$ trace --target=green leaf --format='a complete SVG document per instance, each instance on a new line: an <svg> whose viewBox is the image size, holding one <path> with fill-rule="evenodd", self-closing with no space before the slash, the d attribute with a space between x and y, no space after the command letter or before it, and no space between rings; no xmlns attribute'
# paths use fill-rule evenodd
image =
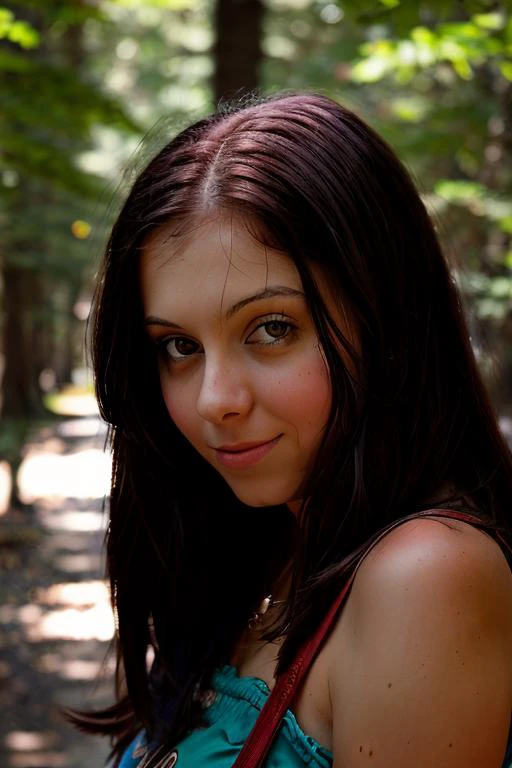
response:
<svg viewBox="0 0 512 768"><path fill-rule="evenodd" d="M384 77L391 69L389 60L381 56L375 56L358 62L353 67L351 73L351 77L355 82L368 83L376 82Z"/></svg>
<svg viewBox="0 0 512 768"><path fill-rule="evenodd" d="M412 123L417 123L424 119L425 115L428 110L429 106L425 100L413 95L409 97L406 96L393 99L390 103L391 112L402 121Z"/></svg>
<svg viewBox="0 0 512 768"><path fill-rule="evenodd" d="M499 220L499 225L501 230L506 233L511 234L512 234L512 216L507 216Z"/></svg>
<svg viewBox="0 0 512 768"><path fill-rule="evenodd" d="M472 17L472 21L478 26L486 30L501 30L505 25L505 17L503 13L497 11L484 14L477 14Z"/></svg>
<svg viewBox="0 0 512 768"><path fill-rule="evenodd" d="M14 14L9 10L0 6L0 34L4 32L4 29L8 29L14 21Z"/></svg>
<svg viewBox="0 0 512 768"><path fill-rule="evenodd" d="M465 21L463 22L452 22L443 24L438 27L438 34L443 39L455 41L459 44L469 43L475 40L480 40L487 37L487 33L476 25L469 21Z"/></svg>
<svg viewBox="0 0 512 768"><path fill-rule="evenodd" d="M410 35L412 40L417 44L426 45L430 47L430 48L434 48L437 38L433 31L425 27L419 26L412 29Z"/></svg>
<svg viewBox="0 0 512 768"><path fill-rule="evenodd" d="M502 276L491 279L490 291L492 296L499 299L512 298L512 278Z"/></svg>
<svg viewBox="0 0 512 768"><path fill-rule="evenodd" d="M16 20L12 12L6 8L0 7L0 39L7 39L11 42L16 44L25 49L36 48L40 41L37 31L26 22Z"/></svg>
<svg viewBox="0 0 512 768"><path fill-rule="evenodd" d="M481 184L477 182L453 180L447 179L438 182L435 187L435 192L444 199L450 202L468 201L476 198L479 199L485 195L485 187Z"/></svg>
<svg viewBox="0 0 512 768"><path fill-rule="evenodd" d="M495 298L484 298L478 302L478 313L481 318L501 321L507 313L508 306L502 301L500 301Z"/></svg>
<svg viewBox="0 0 512 768"><path fill-rule="evenodd" d="M462 79L466 80L470 80L473 76L473 71L471 66L467 60L463 58L457 58L451 60L452 65L457 73Z"/></svg>
<svg viewBox="0 0 512 768"><path fill-rule="evenodd" d="M160 9L178 11L193 8L197 5L197 0L145 0L143 5ZM140 0L113 0L114 4L127 8L136 9L141 6Z"/></svg>
<svg viewBox="0 0 512 768"><path fill-rule="evenodd" d="M508 61L500 63L499 68L499 69L501 73L508 81L512 81L512 63L511 61Z"/></svg>

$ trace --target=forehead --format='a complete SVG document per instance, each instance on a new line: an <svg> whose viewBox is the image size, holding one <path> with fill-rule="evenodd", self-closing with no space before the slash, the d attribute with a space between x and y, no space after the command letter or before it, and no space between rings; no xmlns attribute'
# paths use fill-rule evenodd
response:
<svg viewBox="0 0 512 768"><path fill-rule="evenodd" d="M140 270L142 294L145 304L172 297L176 300L189 297L193 299L214 298L221 302L239 298L245 294L264 289L268 286L278 284L301 290L301 282L299 274L293 262L285 253L264 246L251 233L246 223L239 217L224 214L202 220L187 228L186 233L178 234L171 227L163 228L149 238L142 251Z"/></svg>

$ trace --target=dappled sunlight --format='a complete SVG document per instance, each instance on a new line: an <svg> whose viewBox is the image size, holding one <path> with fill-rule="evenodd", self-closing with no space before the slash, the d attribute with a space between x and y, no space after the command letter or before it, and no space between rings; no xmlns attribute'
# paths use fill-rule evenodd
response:
<svg viewBox="0 0 512 768"><path fill-rule="evenodd" d="M61 554L55 556L53 561L56 568L68 574L75 574L79 575L85 572L93 572L98 573L102 568L103 559L98 555L90 554Z"/></svg>
<svg viewBox="0 0 512 768"><path fill-rule="evenodd" d="M65 765L65 756L61 753L52 750L58 740L56 734L52 732L39 732L16 730L6 734L4 741L7 748L13 751L13 755L10 763L14 767L25 768L59 768Z"/></svg>
<svg viewBox="0 0 512 768"><path fill-rule="evenodd" d="M39 642L45 640L56 639L109 641L113 637L114 631L114 622L110 606L105 604L98 604L90 608L83 610L72 608L50 611L38 617L32 622L26 622L26 637L31 642Z"/></svg>
<svg viewBox="0 0 512 768"><path fill-rule="evenodd" d="M67 764L67 757L64 753L58 752L25 752L18 754L14 753L10 758L10 764L11 768L66 768Z"/></svg>
<svg viewBox="0 0 512 768"><path fill-rule="evenodd" d="M28 604L21 607L18 611L18 618L23 625L30 625L38 622L41 618L43 614L43 609L39 605L33 604Z"/></svg>
<svg viewBox="0 0 512 768"><path fill-rule="evenodd" d="M90 535L87 533L78 533L73 531L61 530L52 528L51 547L54 550L64 550L79 553L87 549L90 544ZM42 522L45 518L46 510L37 516ZM103 531L105 523L103 522L100 529Z"/></svg>
<svg viewBox="0 0 512 768"><path fill-rule="evenodd" d="M45 528L54 531L85 532L88 533L103 530L105 526L105 517L101 511L90 510L63 511L56 509L54 510L42 510L38 515Z"/></svg>
<svg viewBox="0 0 512 768"><path fill-rule="evenodd" d="M16 619L17 611L16 606L7 604L3 604L5 605L0 605L0 625L12 623Z"/></svg>
<svg viewBox="0 0 512 768"><path fill-rule="evenodd" d="M43 653L38 657L37 666L40 671L47 674L58 675L61 679L69 681L87 681L95 683L102 677L113 674L115 669L115 659L113 655L101 659L71 658L65 658L65 654L61 653Z"/></svg>
<svg viewBox="0 0 512 768"><path fill-rule="evenodd" d="M6 714L0 736L0 768L81 768L86 765L104 765L108 752L108 744L76 735L61 715L61 707L89 708L112 703L115 658L105 656L114 631L114 623L107 584L100 576L104 568L103 542L107 518L106 504L110 482L110 456L103 450L106 430L97 417L72 419L45 427L31 437L24 451L17 483L20 497L28 506L7 515L6 519L17 536L3 553L4 561L9 555L11 564L0 579L0 645L5 661L0 662L0 705ZM4 493L6 471L2 465L0 493Z"/></svg>
<svg viewBox="0 0 512 768"><path fill-rule="evenodd" d="M37 733L29 731L14 731L6 735L5 740L6 745L11 749L21 751L29 751L46 749L54 744L56 740L56 736L51 732L46 733L42 732Z"/></svg>
<svg viewBox="0 0 512 768"><path fill-rule="evenodd" d="M15 616L23 628L26 639L30 642L39 642L47 640L97 640L103 642L109 641L114 635L114 622L110 602L109 592L106 584L100 581L90 581L81 583L66 583L54 584L47 588L35 590L35 602L21 606L14 614L6 605L0 613L0 622L10 622ZM77 674L76 669L69 667L67 674Z"/></svg>
<svg viewBox="0 0 512 768"><path fill-rule="evenodd" d="M109 492L111 469L111 457L100 448L86 448L67 455L40 453L29 454L24 460L18 474L18 484L21 500L28 505L40 497L75 498L79 499L94 498L101 498Z"/></svg>
<svg viewBox="0 0 512 768"><path fill-rule="evenodd" d="M53 675L57 675L63 680L73 680L95 683L106 676L110 676L114 673L116 662L114 656L110 654L102 658L67 658L60 648L61 653L43 653L39 655L37 662L37 667L42 673Z"/></svg>
<svg viewBox="0 0 512 768"><path fill-rule="evenodd" d="M30 455L43 454L61 454L67 451L67 443L55 434L53 429L48 437L44 437L44 430L39 441L35 446L31 446L30 451Z"/></svg>
<svg viewBox="0 0 512 768"><path fill-rule="evenodd" d="M79 419L70 419L65 421L56 427L55 431L58 436L67 438L88 437L105 437L107 429L105 424L97 418L81 418Z"/></svg>
<svg viewBox="0 0 512 768"><path fill-rule="evenodd" d="M95 578L104 572L104 555L102 549L102 544L107 523L107 513L99 510L92 510L87 507L80 512L76 508L79 502L75 502L72 509L62 509L64 502L60 499L46 499L39 502L37 512L37 519L47 534L45 542L46 557L50 560L54 568L66 574L74 574ZM66 506L70 500L66 500Z"/></svg>
<svg viewBox="0 0 512 768"><path fill-rule="evenodd" d="M103 666L99 661L77 660L62 661L57 670L63 679L70 680L95 681L102 670Z"/></svg>
<svg viewBox="0 0 512 768"><path fill-rule="evenodd" d="M95 396L91 393L82 393L76 394L70 393L68 394L61 394L51 400L51 410L59 415L80 416L89 416L98 414L98 408Z"/></svg>
<svg viewBox="0 0 512 768"><path fill-rule="evenodd" d="M6 513L8 509L9 501L12 489L12 473L8 462L4 461L0 461L0 517Z"/></svg>
<svg viewBox="0 0 512 768"><path fill-rule="evenodd" d="M62 583L53 585L45 589L40 589L36 591L35 596L38 601L49 605L62 604L70 606L77 606L92 605L99 602L105 602L110 600L109 591L107 586L103 581L95 580L96 581Z"/></svg>

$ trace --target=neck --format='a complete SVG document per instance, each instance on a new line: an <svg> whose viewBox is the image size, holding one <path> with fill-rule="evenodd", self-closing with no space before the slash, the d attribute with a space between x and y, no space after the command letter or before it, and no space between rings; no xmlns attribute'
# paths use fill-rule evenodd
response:
<svg viewBox="0 0 512 768"><path fill-rule="evenodd" d="M293 500L289 501L286 505L295 518L298 518L303 502L302 498L297 500Z"/></svg>

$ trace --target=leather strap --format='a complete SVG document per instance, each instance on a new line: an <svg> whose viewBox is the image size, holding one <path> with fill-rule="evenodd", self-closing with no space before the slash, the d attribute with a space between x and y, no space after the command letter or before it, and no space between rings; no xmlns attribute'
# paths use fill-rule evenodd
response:
<svg viewBox="0 0 512 768"><path fill-rule="evenodd" d="M365 558L378 542L392 530L410 520L426 517L455 519L490 531L503 547L512 553L512 549L501 535L490 526L474 515L447 509L431 509L401 518L395 521L380 532L361 553L350 576L315 633L305 642L293 662L285 672L279 676L255 724L232 768L260 768L276 736L284 715L291 705L305 676L348 596L359 567Z"/></svg>

